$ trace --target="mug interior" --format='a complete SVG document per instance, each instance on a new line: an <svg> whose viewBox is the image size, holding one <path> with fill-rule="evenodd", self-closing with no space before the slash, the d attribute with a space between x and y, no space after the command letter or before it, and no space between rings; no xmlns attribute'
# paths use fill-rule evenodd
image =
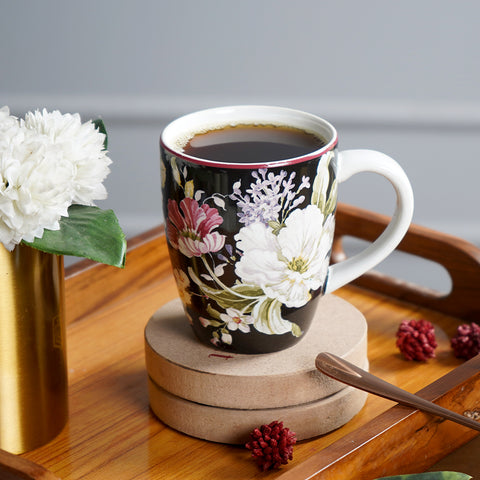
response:
<svg viewBox="0 0 480 480"><path fill-rule="evenodd" d="M163 131L161 137L161 144L163 148L178 156L194 163L213 166L217 165L234 168L261 168L265 164L247 163L243 164L213 161L209 159L194 157L185 153L184 148L188 141L196 135L230 126L247 124L252 125L269 125L294 127L319 136L326 142L324 146L305 155L298 157L269 162L268 166L273 167L291 164L317 157L334 148L338 140L336 131L330 123L317 116L297 110L280 107L243 105L239 106L223 107L204 110L189 114L179 118L170 123Z"/></svg>

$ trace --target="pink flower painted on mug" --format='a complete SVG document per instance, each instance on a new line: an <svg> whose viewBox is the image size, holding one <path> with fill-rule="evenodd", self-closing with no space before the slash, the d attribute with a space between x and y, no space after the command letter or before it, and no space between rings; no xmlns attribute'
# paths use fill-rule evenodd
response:
<svg viewBox="0 0 480 480"><path fill-rule="evenodd" d="M176 202L170 199L168 201L168 219L167 232L168 238L172 246L188 257L199 257L205 254L218 251L223 248L225 241L225 236L213 230L223 223L223 220L216 209L204 204L200 205L196 200L187 197L180 201L180 209Z"/></svg>

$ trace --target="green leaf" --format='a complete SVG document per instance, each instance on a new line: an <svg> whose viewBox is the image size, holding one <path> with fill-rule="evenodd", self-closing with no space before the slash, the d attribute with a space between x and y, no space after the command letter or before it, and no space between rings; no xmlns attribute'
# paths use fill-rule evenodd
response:
<svg viewBox="0 0 480 480"><path fill-rule="evenodd" d="M300 327L296 324L292 322L292 335L296 337L300 337L302 334L303 333Z"/></svg>
<svg viewBox="0 0 480 480"><path fill-rule="evenodd" d="M330 193L329 197L326 203L324 211L323 211L325 218L329 215L333 213L336 207L337 201L337 191L338 187L337 180L334 180Z"/></svg>
<svg viewBox="0 0 480 480"><path fill-rule="evenodd" d="M188 271L191 278L207 296L216 302L221 308L235 308L245 313L249 313L260 296L264 295L263 290L259 287L241 284L237 284L226 290L211 287L206 284L194 273L193 269L189 268Z"/></svg>
<svg viewBox="0 0 480 480"><path fill-rule="evenodd" d="M239 289L237 286L233 286L230 290L201 289L217 303L221 307L225 309L230 308L234 308L244 313L248 313L252 310L254 303L258 300L258 295L249 296L237 295ZM257 292L256 288L252 293Z"/></svg>
<svg viewBox="0 0 480 480"><path fill-rule="evenodd" d="M330 182L329 167L331 160L334 158L331 152L326 154L321 158L317 169L317 173L314 180L312 188L311 204L317 206L324 215L325 218L335 210L337 195L337 184L336 180L333 181L328 198L327 193Z"/></svg>
<svg viewBox="0 0 480 480"><path fill-rule="evenodd" d="M176 163L176 157L174 157L172 156L170 160L170 164L172 171L173 177L177 184L181 187L182 187L182 183L180 175L180 172Z"/></svg>
<svg viewBox="0 0 480 480"><path fill-rule="evenodd" d="M278 235L278 234L283 227L285 227L285 224L283 224L275 220L270 220L272 221L268 221L268 224L272 230L272 232L274 235Z"/></svg>
<svg viewBox="0 0 480 480"><path fill-rule="evenodd" d="M326 199L323 192L325 189L324 185L325 179L319 175L317 175L314 181L312 191L311 204L317 206L323 213Z"/></svg>
<svg viewBox="0 0 480 480"><path fill-rule="evenodd" d="M225 323L224 322L220 322L215 320L208 319L204 319L208 321L208 325L209 325L216 328L221 326Z"/></svg>
<svg viewBox="0 0 480 480"><path fill-rule="evenodd" d="M97 119L93 121L93 123L96 129L101 133L105 135L104 144L104 149L107 150L108 148L108 137L106 129L104 123L102 119Z"/></svg>
<svg viewBox="0 0 480 480"><path fill-rule="evenodd" d="M220 315L222 315L209 304L207 306L207 312L214 318L218 320L220 320Z"/></svg>
<svg viewBox="0 0 480 480"><path fill-rule="evenodd" d="M59 255L70 255L88 258L98 262L123 268L125 264L126 252L126 239L113 210L103 210L97 207L81 205L71 205L68 211L69 216L60 218L60 231L45 230L42 238L37 238L32 242L22 242L39 250Z"/></svg>
<svg viewBox="0 0 480 480"><path fill-rule="evenodd" d="M473 478L466 474L457 472L445 471L441 472L430 472L415 474L409 474L393 476L385 477L378 478L377 480L383 480L387 479L392 480L467 480Z"/></svg>
<svg viewBox="0 0 480 480"><path fill-rule="evenodd" d="M290 332L296 336L295 333L301 332L297 325L283 318L281 312L282 303L279 300L270 298L264 296L256 306L252 314L254 318L254 327L260 332L271 335L275 334L276 335ZM298 328L293 333L293 330L294 326Z"/></svg>
<svg viewBox="0 0 480 480"><path fill-rule="evenodd" d="M184 191L185 197L190 198L194 198L194 184L193 180L190 180L185 183Z"/></svg>

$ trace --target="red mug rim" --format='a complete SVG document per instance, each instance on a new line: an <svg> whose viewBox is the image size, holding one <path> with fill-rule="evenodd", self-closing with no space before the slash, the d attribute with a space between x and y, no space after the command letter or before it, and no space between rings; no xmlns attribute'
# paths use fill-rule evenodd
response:
<svg viewBox="0 0 480 480"><path fill-rule="evenodd" d="M336 147L338 140L338 136L334 127L327 121L315 115L298 110L282 107L248 105L221 107L198 111L178 118L167 125L160 136L160 144L163 149L180 158L192 163L209 167L239 169L247 169L272 168L296 164L317 158ZM227 125L246 123L275 124L303 129L322 136L327 142L325 146L301 156L263 163L240 163L215 161L189 155L181 151L181 144L185 145L194 135L217 128L221 128Z"/></svg>

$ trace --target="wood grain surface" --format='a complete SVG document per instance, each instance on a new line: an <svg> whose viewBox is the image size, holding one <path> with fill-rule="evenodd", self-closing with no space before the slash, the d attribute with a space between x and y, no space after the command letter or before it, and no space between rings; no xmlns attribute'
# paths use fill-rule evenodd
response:
<svg viewBox="0 0 480 480"><path fill-rule="evenodd" d="M59 478L65 480L214 479L293 478L358 478L371 479L377 476L425 470L439 459L474 437L476 432L370 395L364 408L346 425L330 433L295 445L293 462L277 471L261 473L244 448L203 441L172 430L157 420L149 408L144 349L144 327L154 311L177 296L170 267L162 228L157 228L130 242L125 271L81 261L67 272L68 348L70 419L62 433L49 444L19 457L42 466L53 476L29 476L18 466L18 478ZM366 316L369 331L368 354L372 373L409 391L416 392L462 414L465 410L480 409L479 378L479 359L463 362L453 356L448 342L458 325L477 312L480 284L477 280L480 271L478 250L463 241L413 226L402 247L429 258L435 257L452 275L454 293L446 300L432 297L428 292L416 292L411 286L376 278L367 285L345 287L335 293L359 309ZM409 362L403 359L395 347L395 333L401 320L425 318L435 324L438 345L436 358L425 363ZM382 227L383 217L341 205L338 212L338 238L354 230L361 237L374 237ZM359 218L355 228L349 224ZM338 242L335 251L342 254ZM8 463L0 456L0 463Z"/></svg>

